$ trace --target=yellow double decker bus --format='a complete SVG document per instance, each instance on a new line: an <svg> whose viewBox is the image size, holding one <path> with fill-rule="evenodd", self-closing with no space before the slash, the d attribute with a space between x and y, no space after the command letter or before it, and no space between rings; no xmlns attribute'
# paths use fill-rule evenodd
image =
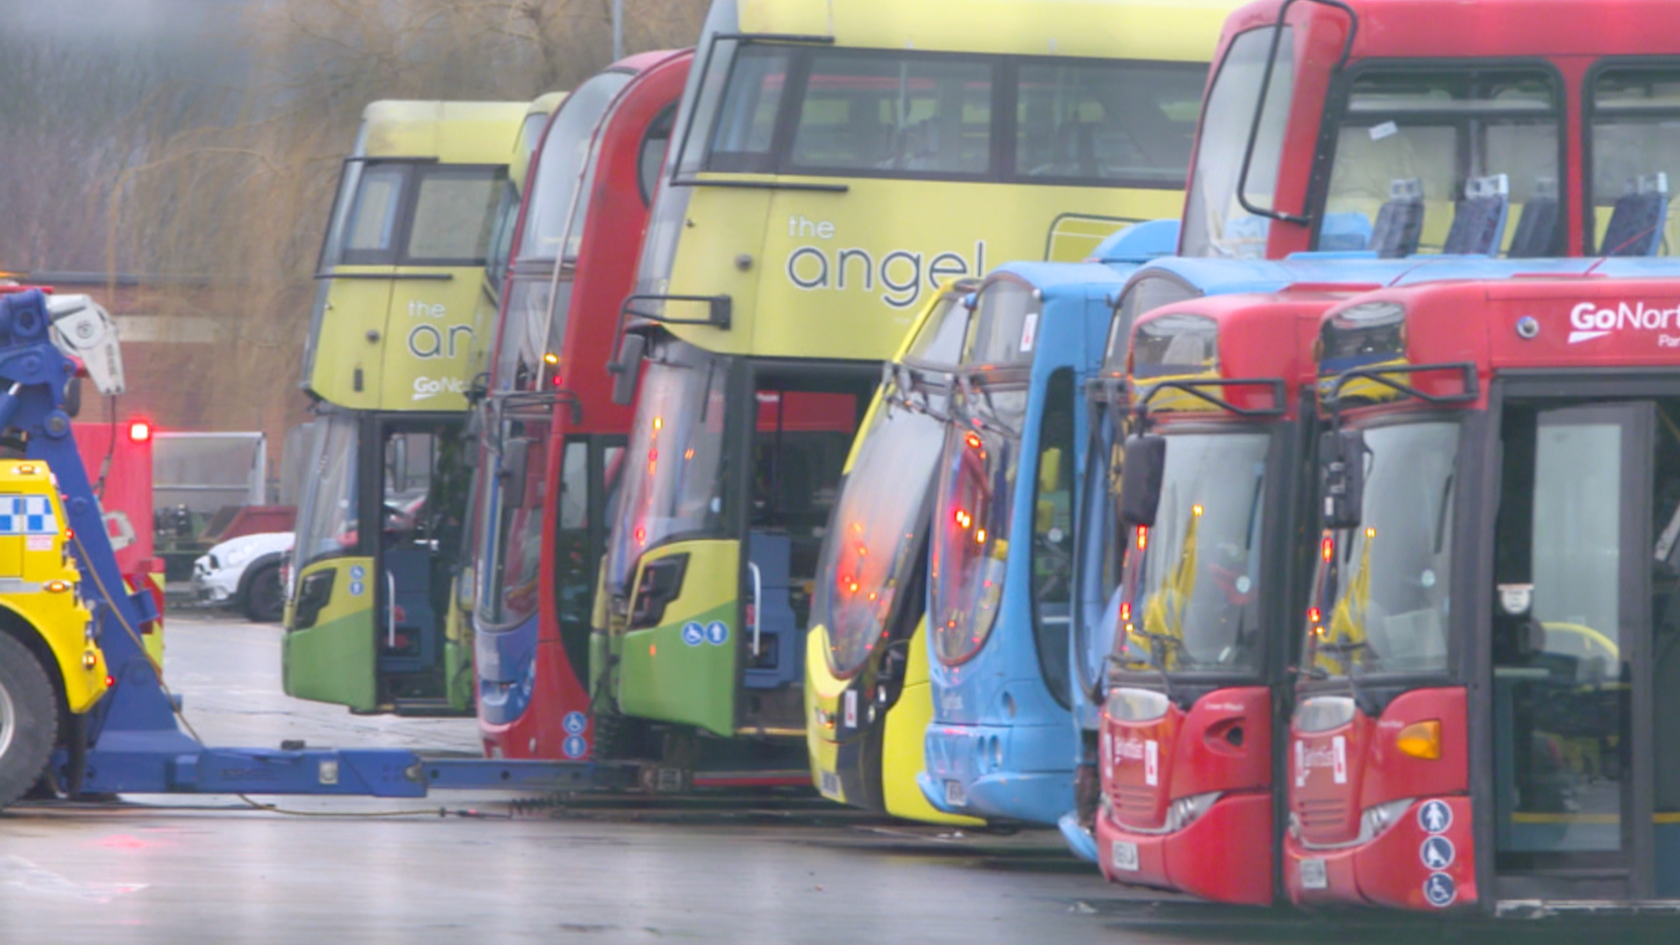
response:
<svg viewBox="0 0 1680 945"><path fill-rule="evenodd" d="M381 101L367 105L354 152L347 158L316 275L320 283L304 364L303 387L316 401L305 492L300 502L283 648L285 692L293 696L346 705L354 711L428 714L471 711L471 641L450 638L451 589L459 564L470 474L464 433L468 396L489 344L480 338L486 262L518 201L508 172L529 154L521 129L541 128L531 103Z"/></svg>
<svg viewBox="0 0 1680 945"><path fill-rule="evenodd" d="M637 407L598 599L591 658L599 756L663 756L674 768L696 759L695 782L772 783L784 776L807 782L803 653L819 556L848 448L887 359L942 280L981 274L1007 259L1082 259L1105 235L1128 222L1177 216L1208 55L1224 6L1001 0L980 6L955 0L777 0L749 3L715 0L705 25L643 251L637 290L625 304L625 337L617 363L627 391L640 370ZM1201 18L1206 38L1179 42L1162 24Z"/></svg>

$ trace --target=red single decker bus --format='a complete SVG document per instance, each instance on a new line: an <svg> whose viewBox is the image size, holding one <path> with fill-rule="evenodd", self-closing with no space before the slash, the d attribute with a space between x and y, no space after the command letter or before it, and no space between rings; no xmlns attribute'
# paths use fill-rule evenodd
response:
<svg viewBox="0 0 1680 945"><path fill-rule="evenodd" d="M1263 906L1274 900L1274 721L1287 704L1291 638L1272 629L1291 624L1311 561L1299 552L1312 489L1305 475L1317 434L1312 347L1323 310L1349 297L1349 290L1326 287L1280 294L1211 296L1172 305L1141 318L1132 332L1129 358L1112 366L1093 406L1108 411L1110 429L1134 429L1124 443L1122 479L1088 499L1087 531L1117 521L1122 529L1106 541L1101 561L1089 561L1079 574L1081 599L1108 611L1095 625L1114 628L1109 638L1085 644L1106 651L1101 682L1106 693L1096 752L1103 802L1094 818L1100 868L1113 881L1183 890L1210 899Z"/></svg>
<svg viewBox="0 0 1680 945"><path fill-rule="evenodd" d="M1357 903L1426 910L1477 907L1500 914L1680 904L1680 451L1680 277L1661 278L1544 278L1434 284L1373 292L1327 313L1318 339L1321 400L1330 429L1319 449L1319 558L1308 604L1287 758L1288 817L1283 876L1291 899L1303 903Z"/></svg>

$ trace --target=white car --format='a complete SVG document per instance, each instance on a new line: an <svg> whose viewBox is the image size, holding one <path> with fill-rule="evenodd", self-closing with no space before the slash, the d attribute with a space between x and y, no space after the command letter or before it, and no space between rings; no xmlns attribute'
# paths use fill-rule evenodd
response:
<svg viewBox="0 0 1680 945"><path fill-rule="evenodd" d="M219 543L195 561L192 585L196 596L202 602L236 607L253 621L276 622L282 618L285 602L280 566L293 547L294 533L284 532L246 535Z"/></svg>

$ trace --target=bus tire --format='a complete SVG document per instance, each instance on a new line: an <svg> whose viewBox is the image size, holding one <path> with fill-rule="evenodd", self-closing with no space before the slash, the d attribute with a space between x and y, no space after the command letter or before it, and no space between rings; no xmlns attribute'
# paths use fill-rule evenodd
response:
<svg viewBox="0 0 1680 945"><path fill-rule="evenodd" d="M30 790L46 769L57 738L59 722L52 683L33 653L14 637L0 631L0 808L7 806Z"/></svg>
<svg viewBox="0 0 1680 945"><path fill-rule="evenodd" d="M609 711L598 711L593 721L594 737L594 758L599 761L619 761L645 758L646 726L642 720L628 717Z"/></svg>

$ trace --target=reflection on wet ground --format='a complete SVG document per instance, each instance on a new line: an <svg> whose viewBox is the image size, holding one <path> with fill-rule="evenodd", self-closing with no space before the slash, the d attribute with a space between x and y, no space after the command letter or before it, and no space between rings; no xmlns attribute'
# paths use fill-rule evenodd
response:
<svg viewBox="0 0 1680 945"><path fill-rule="evenodd" d="M797 796L769 794L727 802L715 799L537 798L453 792L423 801L293 798L276 800L284 812L253 810L235 797L134 798L106 805L35 805L0 816L0 942L541 942L900 943L1327 943L1448 943L1680 941L1680 927L1644 924L1461 923L1225 908L1104 884L1094 870L1068 856L1054 831L980 832L901 824ZM200 732L222 744L270 745L285 737L336 745L420 744L467 751L477 738L471 720L374 720L287 699L278 692L278 630L236 623L177 620L171 629L169 670Z"/></svg>

